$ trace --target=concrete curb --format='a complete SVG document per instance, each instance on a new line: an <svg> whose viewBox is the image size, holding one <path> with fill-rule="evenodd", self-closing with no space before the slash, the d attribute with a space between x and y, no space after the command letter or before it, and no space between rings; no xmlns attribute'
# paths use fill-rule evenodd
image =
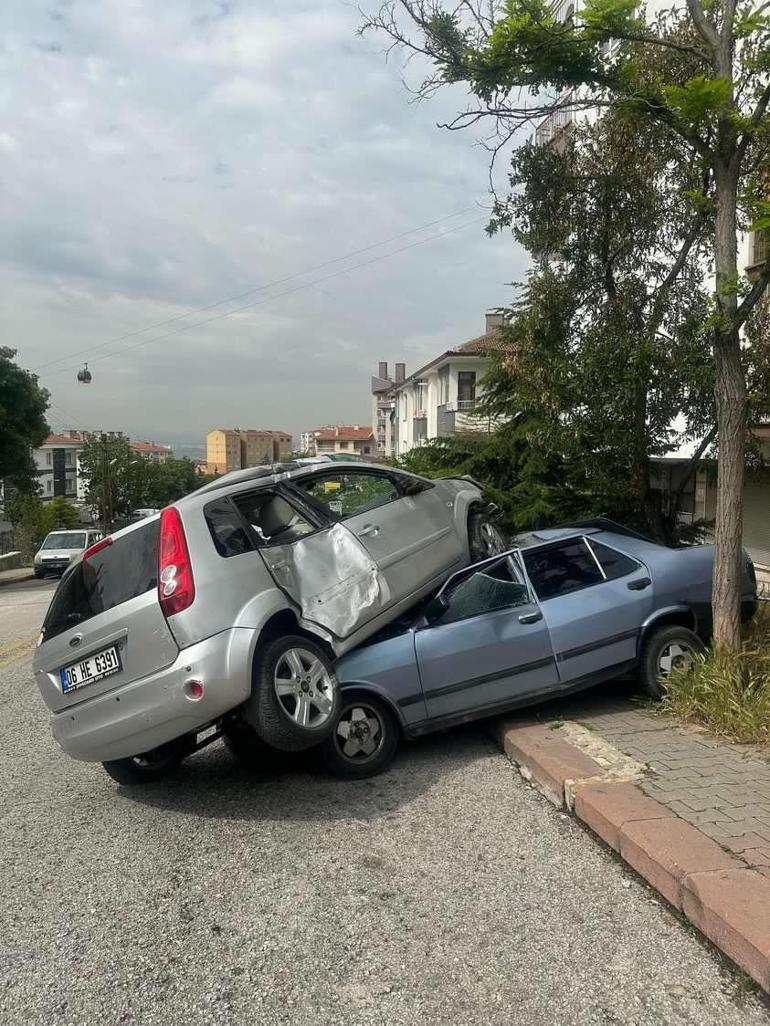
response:
<svg viewBox="0 0 770 1026"><path fill-rule="evenodd" d="M9 570L0 572L0 588L8 585L20 583L34 578L34 573L32 568L21 568L19 569Z"/></svg>
<svg viewBox="0 0 770 1026"><path fill-rule="evenodd" d="M750 869L715 842L645 793L635 783L614 779L596 761L565 739L559 730L539 723L513 724L502 722L497 726L497 737L503 751L552 802L569 810L612 849L723 952L754 979L766 992L770 993L770 879Z"/></svg>

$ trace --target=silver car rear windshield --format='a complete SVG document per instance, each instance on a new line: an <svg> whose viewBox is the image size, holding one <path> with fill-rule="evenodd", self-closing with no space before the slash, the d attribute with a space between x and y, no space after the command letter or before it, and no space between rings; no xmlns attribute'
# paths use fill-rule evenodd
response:
<svg viewBox="0 0 770 1026"><path fill-rule="evenodd" d="M57 635L137 596L157 587L157 572L159 521L153 521L121 537L85 561L81 561L72 566L64 576L56 592L43 625L43 641L49 640Z"/></svg>

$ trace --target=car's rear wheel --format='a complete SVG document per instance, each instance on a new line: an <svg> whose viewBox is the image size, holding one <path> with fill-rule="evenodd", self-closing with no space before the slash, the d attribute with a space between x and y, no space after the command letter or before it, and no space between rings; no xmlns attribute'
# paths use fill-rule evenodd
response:
<svg viewBox="0 0 770 1026"><path fill-rule="evenodd" d="M640 682L645 692L653 699L660 700L665 696L667 689L667 681L674 669L684 669L693 666L698 656L706 650L701 640L694 632L683 626L677 625L668 625L654 631L645 641L640 666Z"/></svg>
<svg viewBox="0 0 770 1026"><path fill-rule="evenodd" d="M508 547L505 537L491 515L483 510L471 510L468 519L468 532L470 559L472 564L505 551Z"/></svg>
<svg viewBox="0 0 770 1026"><path fill-rule="evenodd" d="M279 754L264 741L249 724L241 720L232 719L223 723L221 729L225 746L234 759L247 769L252 770L261 770L266 768L274 759Z"/></svg>
<svg viewBox="0 0 770 1026"><path fill-rule="evenodd" d="M320 646L303 635L289 635L269 641L262 647L255 664L254 690L249 719L262 741L281 751L299 751L315 746L325 739L333 729L340 705L339 686L330 660Z"/></svg>
<svg viewBox="0 0 770 1026"><path fill-rule="evenodd" d="M320 748L321 758L326 768L335 775L347 779L362 779L381 773L389 766L396 754L400 733L396 718L386 704L373 697L365 696L344 697L332 732Z"/></svg>
<svg viewBox="0 0 770 1026"><path fill-rule="evenodd" d="M103 762L103 768L111 778L121 785L132 786L139 786L156 782L168 776L176 770L184 757L191 752L191 745L178 740L148 752L131 757Z"/></svg>

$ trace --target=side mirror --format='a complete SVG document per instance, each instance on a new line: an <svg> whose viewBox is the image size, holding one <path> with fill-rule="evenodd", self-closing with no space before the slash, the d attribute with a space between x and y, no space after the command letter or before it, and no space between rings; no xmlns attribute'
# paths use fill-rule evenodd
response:
<svg viewBox="0 0 770 1026"><path fill-rule="evenodd" d="M449 603L444 594L439 594L432 599L426 606L424 612L425 617L428 622L432 623L440 619L449 608Z"/></svg>

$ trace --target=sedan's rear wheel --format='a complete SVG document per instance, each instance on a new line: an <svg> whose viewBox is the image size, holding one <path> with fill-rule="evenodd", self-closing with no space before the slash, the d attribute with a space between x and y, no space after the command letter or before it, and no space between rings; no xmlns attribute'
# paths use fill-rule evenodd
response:
<svg viewBox="0 0 770 1026"><path fill-rule="evenodd" d="M397 749L399 738L398 724L393 714L385 704L372 697L353 696L344 698L333 731L321 747L321 755L325 766L334 775L349 779L363 779L380 773L392 762Z"/></svg>
<svg viewBox="0 0 770 1026"><path fill-rule="evenodd" d="M640 677L643 688L650 697L657 700L662 699L666 693L668 679L674 669L686 669L694 665L697 657L705 651L705 646L699 637L692 631L680 625L670 625L653 632L647 639L645 643L640 666Z"/></svg>
<svg viewBox="0 0 770 1026"><path fill-rule="evenodd" d="M483 510L472 510L468 519L468 532L470 557L471 563L478 562L505 551L508 547L505 537L493 518Z"/></svg>
<svg viewBox="0 0 770 1026"><path fill-rule="evenodd" d="M339 687L329 659L319 646L304 636L285 636L266 643L257 660L255 668L254 694L251 705L249 719L257 733L267 744L281 751L300 751L314 746L326 738L332 729L339 710Z"/></svg>

